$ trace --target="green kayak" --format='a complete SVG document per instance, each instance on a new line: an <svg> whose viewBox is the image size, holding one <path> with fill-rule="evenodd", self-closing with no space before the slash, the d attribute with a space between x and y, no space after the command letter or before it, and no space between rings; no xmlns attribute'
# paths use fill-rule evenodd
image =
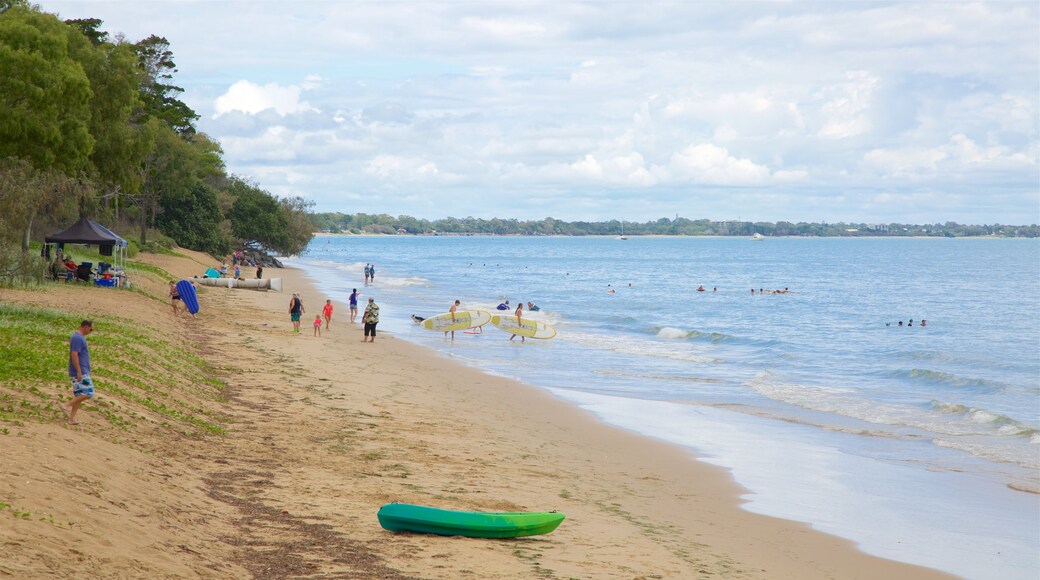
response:
<svg viewBox="0 0 1040 580"><path fill-rule="evenodd" d="M481 538L510 538L546 534L555 530L565 517L564 514L552 512L468 512L445 510L408 504L390 503L381 507L377 514L381 526L388 530L427 533L450 536L461 536Z"/></svg>

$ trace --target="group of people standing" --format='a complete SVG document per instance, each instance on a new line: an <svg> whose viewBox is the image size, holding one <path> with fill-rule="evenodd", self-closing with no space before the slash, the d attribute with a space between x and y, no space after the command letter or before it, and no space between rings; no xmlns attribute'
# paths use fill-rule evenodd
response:
<svg viewBox="0 0 1040 580"><path fill-rule="evenodd" d="M366 263L364 270L365 286L369 285L370 283L374 283L375 273L375 265L371 263Z"/></svg>
<svg viewBox="0 0 1040 580"><path fill-rule="evenodd" d="M364 326L364 336L363 341L374 342L376 335L376 327L379 321L379 308L373 297L369 297L368 304L362 317L362 322ZM292 333L300 334L301 319L305 311L302 299L299 293L293 293L288 309L293 327ZM327 299L321 314L316 314L313 324L313 336L320 337L323 323L326 331L330 329L334 308L331 299ZM358 299L360 294L355 287L352 292L349 299L350 317L350 323L354 325L358 312Z"/></svg>

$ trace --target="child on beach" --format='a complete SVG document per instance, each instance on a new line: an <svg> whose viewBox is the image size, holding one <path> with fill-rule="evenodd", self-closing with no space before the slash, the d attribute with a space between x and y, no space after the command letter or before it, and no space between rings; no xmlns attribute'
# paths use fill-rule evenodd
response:
<svg viewBox="0 0 1040 580"><path fill-rule="evenodd" d="M314 325L314 336L319 337L321 336L322 317L320 315L316 315L313 325Z"/></svg>
<svg viewBox="0 0 1040 580"><path fill-rule="evenodd" d="M333 306L331 300L327 300L325 305L323 309L323 314L325 321L325 329L329 331L329 324L331 320L333 312Z"/></svg>

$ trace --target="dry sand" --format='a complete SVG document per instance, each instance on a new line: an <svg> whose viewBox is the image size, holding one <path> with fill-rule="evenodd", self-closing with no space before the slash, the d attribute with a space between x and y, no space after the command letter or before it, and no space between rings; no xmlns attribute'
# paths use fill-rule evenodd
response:
<svg viewBox="0 0 1040 580"><path fill-rule="evenodd" d="M171 317L160 280L141 280L144 292L56 287L44 292L0 290L0 301L74 309L93 315L118 315L168 337L178 337L214 367L228 385L223 401L198 402L227 417L227 435L189 438L159 424L124 435L106 428L93 402L84 406L81 431L63 426L56 410L50 422L24 424L0 439L0 501L10 507L0 511L0 577L456 578L944 578L937 572L865 555L848 542L803 525L740 510L741 491L724 470L697 461L688 451L614 428L536 388L479 372L383 333L375 343L362 343L360 325L349 325L347 306L337 303L331 331L312 338L310 323L325 301L300 271L271 269L264 274L285 279L285 294L206 288L199 293L204 310L197 319ZM560 510L568 519L551 535L515 540L485 540L388 533L379 527L374 513L391 500L465 510ZM187 251L189 257L149 256L142 258L180 277L198 273L213 260ZM291 335L287 309L292 291L301 291L306 308L302 335ZM40 387L67 398L67 384L54 382Z"/></svg>

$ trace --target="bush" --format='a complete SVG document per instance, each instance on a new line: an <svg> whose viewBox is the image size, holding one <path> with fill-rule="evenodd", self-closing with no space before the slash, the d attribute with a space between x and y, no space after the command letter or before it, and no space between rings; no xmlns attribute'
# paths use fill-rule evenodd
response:
<svg viewBox="0 0 1040 580"><path fill-rule="evenodd" d="M20 286L37 285L42 283L47 273L48 262L33 252L23 252L19 246L8 244L0 244L0 285L7 286Z"/></svg>

